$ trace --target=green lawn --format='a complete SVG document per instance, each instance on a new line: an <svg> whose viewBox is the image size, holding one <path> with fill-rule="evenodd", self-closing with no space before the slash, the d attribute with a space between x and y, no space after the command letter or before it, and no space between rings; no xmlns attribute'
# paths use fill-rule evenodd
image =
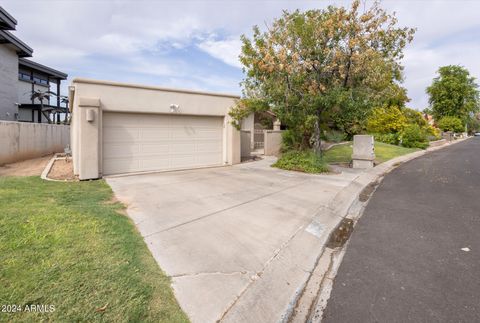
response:
<svg viewBox="0 0 480 323"><path fill-rule="evenodd" d="M376 142L375 145L375 153L377 162L381 163L393 158L419 150L420 149L414 148L407 148L399 146ZM333 147L324 154L324 161L328 163L348 163L351 161L352 149L352 142L347 144L341 145Z"/></svg>
<svg viewBox="0 0 480 323"><path fill-rule="evenodd" d="M5 304L28 305L55 305L55 312L46 314L30 313L0 314L0 321L47 321L70 322L86 321L125 322L184 322L189 321L177 304L170 286L170 280L159 268L133 224L123 213L124 209L120 203L112 201L112 191L103 180L71 183L47 182L37 177L0 177L0 306Z"/></svg>

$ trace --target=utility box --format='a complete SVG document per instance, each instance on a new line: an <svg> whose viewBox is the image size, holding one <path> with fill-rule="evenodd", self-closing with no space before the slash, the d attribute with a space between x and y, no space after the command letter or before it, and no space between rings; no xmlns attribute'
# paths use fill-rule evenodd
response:
<svg viewBox="0 0 480 323"><path fill-rule="evenodd" d="M353 155L352 153L353 168L370 168L374 167L375 154L374 147L374 140L373 136L369 135L355 135L353 142Z"/></svg>

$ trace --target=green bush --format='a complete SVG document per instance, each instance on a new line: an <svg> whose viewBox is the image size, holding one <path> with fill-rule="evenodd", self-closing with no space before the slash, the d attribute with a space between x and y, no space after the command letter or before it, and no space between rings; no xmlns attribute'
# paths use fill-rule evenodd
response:
<svg viewBox="0 0 480 323"><path fill-rule="evenodd" d="M458 117L450 116L446 116L444 117L438 121L438 127L444 131L463 132L465 129L462 121Z"/></svg>
<svg viewBox="0 0 480 323"><path fill-rule="evenodd" d="M429 127L427 120L423 117L422 113L416 110L410 108L404 107L403 109L402 107L402 112L405 117L407 121L407 124L417 124L423 129Z"/></svg>
<svg viewBox="0 0 480 323"><path fill-rule="evenodd" d="M427 136L429 140L430 141L437 140L441 139L441 133L440 129L434 127L430 125L429 125L425 128Z"/></svg>
<svg viewBox="0 0 480 323"><path fill-rule="evenodd" d="M377 133L378 134L373 134L375 141L377 141L385 143L394 145L398 145L399 143L399 137L398 133L379 134Z"/></svg>
<svg viewBox="0 0 480 323"><path fill-rule="evenodd" d="M419 148L423 149L427 148L429 144L428 142L427 133L417 124L408 124L401 133L400 136L402 146L409 148Z"/></svg>
<svg viewBox="0 0 480 323"><path fill-rule="evenodd" d="M282 132L282 145L281 150L284 152L297 149L301 145L302 139L300 133L292 130L293 129L288 129Z"/></svg>
<svg viewBox="0 0 480 323"><path fill-rule="evenodd" d="M476 117L472 117L467 121L467 125L468 133L471 135L475 133L480 131L480 119L479 121Z"/></svg>
<svg viewBox="0 0 480 323"><path fill-rule="evenodd" d="M323 173L329 171L327 164L323 161L321 157L311 151L298 151L292 150L284 153L272 167L282 168L281 169L297 171L308 173Z"/></svg>
<svg viewBox="0 0 480 323"><path fill-rule="evenodd" d="M373 109L367 121L367 132L371 133L386 134L392 133L396 133L400 131L406 126L407 120L401 109L395 106L390 106L386 107L380 107Z"/></svg>
<svg viewBox="0 0 480 323"><path fill-rule="evenodd" d="M340 131L334 130L332 130L325 133L324 140L331 142L338 143L346 140L346 134Z"/></svg>

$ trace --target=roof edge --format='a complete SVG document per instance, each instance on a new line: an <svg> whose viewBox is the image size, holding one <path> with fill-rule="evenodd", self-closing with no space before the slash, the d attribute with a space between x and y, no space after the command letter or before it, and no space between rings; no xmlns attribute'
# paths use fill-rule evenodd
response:
<svg viewBox="0 0 480 323"><path fill-rule="evenodd" d="M2 36L6 41L10 43L15 47L18 49L17 54L21 56L21 57L25 57L26 56L31 57L33 53L33 49L30 47L25 43L15 36L9 32L4 30L0 30L0 36Z"/></svg>
<svg viewBox="0 0 480 323"><path fill-rule="evenodd" d="M7 12L4 8L0 6L0 20L5 24L7 29L3 29L6 30L14 30L16 29L17 21L14 17Z"/></svg>
<svg viewBox="0 0 480 323"><path fill-rule="evenodd" d="M63 80L67 79L68 75L68 74L62 72L41 64L28 59L23 58L19 58L19 65L27 66L28 67L34 69L36 69L42 72Z"/></svg>
<svg viewBox="0 0 480 323"><path fill-rule="evenodd" d="M72 84L75 83L81 83L92 84L105 85L134 88L152 90L158 90L162 91L183 93L205 95L231 98L240 99L239 95L224 93L201 91L182 89L170 88L166 87L145 85L141 84L127 83L111 81L100 80L85 78L77 77L72 80Z"/></svg>

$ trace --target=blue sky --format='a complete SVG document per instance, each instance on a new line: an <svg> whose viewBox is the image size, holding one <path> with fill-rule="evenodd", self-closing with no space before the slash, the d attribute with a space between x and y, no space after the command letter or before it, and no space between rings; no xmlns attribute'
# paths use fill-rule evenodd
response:
<svg viewBox="0 0 480 323"><path fill-rule="evenodd" d="M33 60L68 73L70 80L75 77L82 77L192 89L241 94L239 84L243 76L238 58L240 47L240 34L250 35L252 26L259 25L262 29L284 10L321 8L330 5L349 5L350 1L199 1L105 1L73 1L5 0L1 5L18 20L17 29L14 33L34 49ZM480 65L477 60L480 49L480 1L470 0L459 0L445 1L425 0L409 1L382 1L382 6L389 11L396 11L400 26L418 27L415 39L405 52L405 86L411 99L409 106L421 110L429 104L424 90L431 82L439 65L458 64L466 66L475 77L480 77Z"/></svg>

